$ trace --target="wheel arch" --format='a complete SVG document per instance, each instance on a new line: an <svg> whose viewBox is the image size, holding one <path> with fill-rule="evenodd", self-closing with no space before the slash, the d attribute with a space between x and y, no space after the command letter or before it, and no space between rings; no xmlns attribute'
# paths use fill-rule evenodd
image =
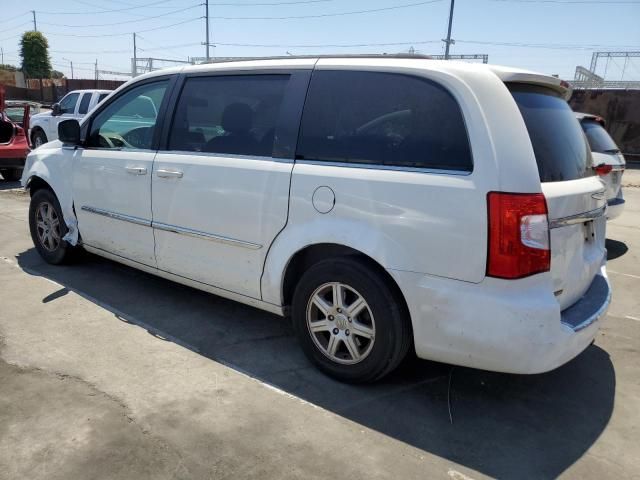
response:
<svg viewBox="0 0 640 480"><path fill-rule="evenodd" d="M43 148L35 150L29 154L25 165L24 182L23 186L29 190L31 196L41 188L47 188L52 191L58 200L68 232L64 239L72 245L76 245L78 241L78 233L77 220L74 209L72 190L72 178L73 156L56 149Z"/></svg>
<svg viewBox="0 0 640 480"><path fill-rule="evenodd" d="M25 188L29 191L31 198L35 192L43 188L51 190L55 194L54 190L49 183L39 176L37 175L33 175L28 178L25 184Z"/></svg>
<svg viewBox="0 0 640 480"><path fill-rule="evenodd" d="M290 306L297 283L300 277L308 268L322 260L329 258L348 257L355 257L363 261L383 278L385 282L391 289L401 303L404 310L411 325L411 320L410 311L405 297L397 282L381 264L373 258L365 253L352 247L336 243L318 243L308 245L296 251L289 259L287 263L282 276L281 295L282 303L285 307Z"/></svg>

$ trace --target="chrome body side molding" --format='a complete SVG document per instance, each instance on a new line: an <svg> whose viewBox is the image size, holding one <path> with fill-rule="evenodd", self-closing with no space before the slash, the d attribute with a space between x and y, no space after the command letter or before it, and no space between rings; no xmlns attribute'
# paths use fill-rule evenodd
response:
<svg viewBox="0 0 640 480"><path fill-rule="evenodd" d="M153 222L149 220L122 214L88 206L82 206L81 210L91 213L143 226L150 227L160 230L193 237L244 248L255 250L262 248L262 245L218 235L182 227L158 222Z"/></svg>
<svg viewBox="0 0 640 480"><path fill-rule="evenodd" d="M81 206L81 210L114 219L128 222L143 226L151 227L153 223L149 220L127 215L109 211L84 205L86 206Z"/></svg>
<svg viewBox="0 0 640 480"><path fill-rule="evenodd" d="M262 245L209 233L178 226L157 222L153 222L152 227L159 230L166 231L174 233L208 240L231 245L256 250L262 248Z"/></svg>

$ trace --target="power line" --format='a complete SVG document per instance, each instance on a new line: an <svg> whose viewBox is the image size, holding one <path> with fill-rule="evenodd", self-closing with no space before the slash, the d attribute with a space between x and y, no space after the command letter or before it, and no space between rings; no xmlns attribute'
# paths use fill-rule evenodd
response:
<svg viewBox="0 0 640 480"><path fill-rule="evenodd" d="M363 47L386 46L400 46L418 44L440 43L440 40L426 40L424 41L390 42L391 43L371 43L349 44L270 44L255 44L233 43L216 42L215 45L239 47L277 48L340 48Z"/></svg>
<svg viewBox="0 0 640 480"><path fill-rule="evenodd" d="M31 19L30 21L24 22L13 27L5 28L2 30L2 34L3 33L20 28L26 25L31 25L32 23Z"/></svg>
<svg viewBox="0 0 640 480"><path fill-rule="evenodd" d="M284 16L258 17L242 17L214 16L211 18L218 20L280 20L295 19L320 18L342 16L371 13L394 10L442 2L444 0L429 0L425 1L407 4L372 9L353 11L330 13L310 15Z"/></svg>
<svg viewBox="0 0 640 480"><path fill-rule="evenodd" d="M71 12L49 11L42 11L38 10L38 14L57 15L78 15L95 14L110 13L119 12L137 9L157 5L162 3L166 3L174 0L157 0L157 1L145 4L138 5L129 7L116 9L100 10L93 12L89 12L85 11L81 12Z"/></svg>
<svg viewBox="0 0 640 480"><path fill-rule="evenodd" d="M99 24L87 24L77 25L62 24L46 22L40 22L40 24L53 26L74 28L93 27L118 26L117 25L132 23L137 23L143 21L155 19L162 17L171 15L193 9L202 6L202 4L196 4L188 7L183 8L169 12L153 16L146 16L143 18L139 18L132 20Z"/></svg>
<svg viewBox="0 0 640 480"><path fill-rule="evenodd" d="M6 22L8 22L14 19L19 18L23 16L27 15L32 12L30 11L26 11L22 13L12 17L3 20Z"/></svg>
<svg viewBox="0 0 640 480"><path fill-rule="evenodd" d="M628 48L635 49L640 47L636 46L613 46L589 44L577 45L579 44L540 44L532 43L510 42L495 42L487 41L465 40L456 40L460 43L465 43L483 45L518 47L532 48L553 49L576 50L589 50L601 48Z"/></svg>
<svg viewBox="0 0 640 480"><path fill-rule="evenodd" d="M559 4L590 4L594 5L603 4L634 5L640 5L639 1L630 0L626 1L622 0L596 0L592 1L586 0L491 0L489 1L508 3L536 3Z"/></svg>
<svg viewBox="0 0 640 480"><path fill-rule="evenodd" d="M131 35L132 32L117 33L109 34L94 34L88 35L68 34L56 32L47 32L46 35L61 36L81 38L96 38L107 37L126 36ZM204 17L198 17L190 19L184 21L156 27L147 29L137 30L137 34L139 32L141 33L163 29L185 24L199 20L200 20Z"/></svg>

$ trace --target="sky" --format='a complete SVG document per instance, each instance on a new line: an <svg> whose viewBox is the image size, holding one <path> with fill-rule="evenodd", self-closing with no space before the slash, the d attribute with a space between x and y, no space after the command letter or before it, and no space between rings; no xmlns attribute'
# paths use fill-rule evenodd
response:
<svg viewBox="0 0 640 480"><path fill-rule="evenodd" d="M443 54L451 0L209 0L211 57L352 53L406 53L411 47L422 54ZM99 71L130 72L133 53L133 32L137 32L137 56L187 61L191 57L205 57L205 0L11 0L1 0L0 43L5 63L20 65L18 40L24 31L33 29L32 9L36 12L37 27L48 39L53 67L70 77L72 61L75 78L93 78L96 59ZM593 51L640 50L640 0L455 0L451 54L488 54L490 63L526 68L572 80L577 65L589 67ZM620 58L599 61L597 73L609 80L640 80L640 57L626 61ZM100 73L100 78L127 78L113 73Z"/></svg>

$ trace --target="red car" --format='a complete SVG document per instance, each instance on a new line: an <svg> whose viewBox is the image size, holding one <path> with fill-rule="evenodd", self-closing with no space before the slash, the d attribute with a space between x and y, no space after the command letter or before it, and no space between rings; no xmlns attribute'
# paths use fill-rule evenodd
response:
<svg viewBox="0 0 640 480"><path fill-rule="evenodd" d="M26 134L29 126L30 110L30 104L27 102L5 102L5 89L0 85L0 173L6 181L19 180L21 177L26 158L30 150Z"/></svg>

